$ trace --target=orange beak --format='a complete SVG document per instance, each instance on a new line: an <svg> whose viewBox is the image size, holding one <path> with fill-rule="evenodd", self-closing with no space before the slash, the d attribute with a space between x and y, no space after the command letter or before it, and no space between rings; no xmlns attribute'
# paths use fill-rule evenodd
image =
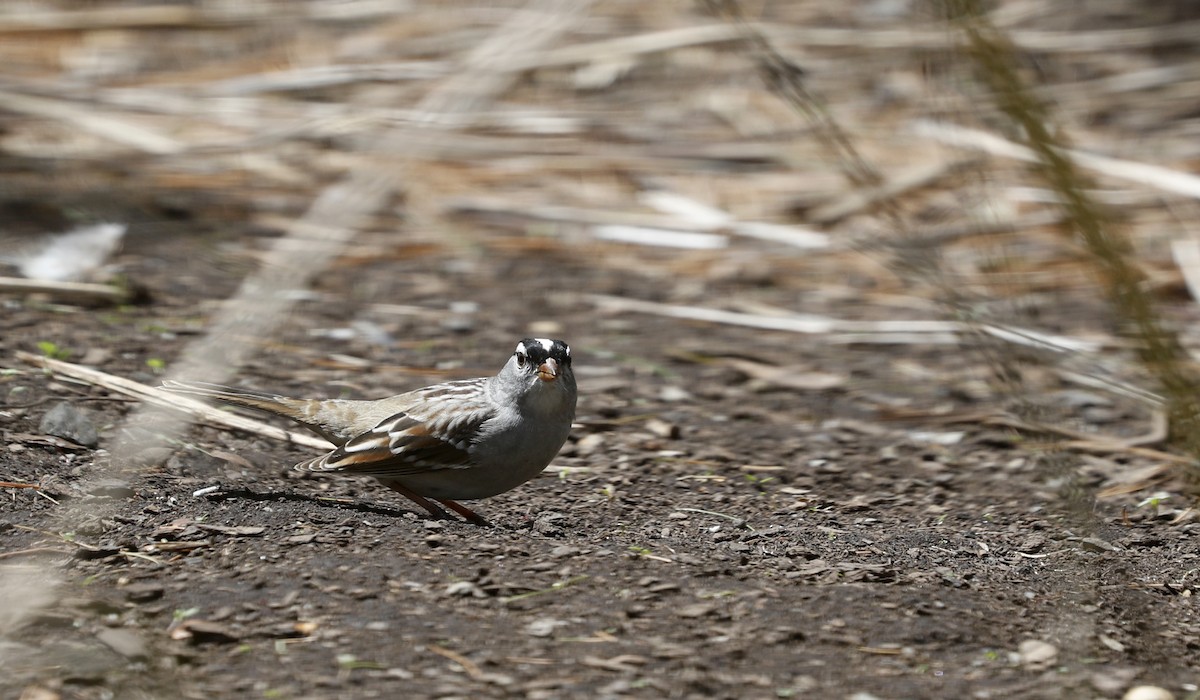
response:
<svg viewBox="0 0 1200 700"><path fill-rule="evenodd" d="M538 379L548 382L557 380L558 374L558 362L552 358L548 358L538 367Z"/></svg>

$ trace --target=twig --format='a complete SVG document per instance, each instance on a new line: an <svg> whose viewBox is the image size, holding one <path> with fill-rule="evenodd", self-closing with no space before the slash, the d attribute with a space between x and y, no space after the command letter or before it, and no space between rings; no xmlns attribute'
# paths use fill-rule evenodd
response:
<svg viewBox="0 0 1200 700"><path fill-rule="evenodd" d="M430 644L426 648L430 651L446 658L456 663L474 680L481 680L485 677L478 665L466 657L459 653L440 646Z"/></svg>
<svg viewBox="0 0 1200 700"><path fill-rule="evenodd" d="M180 153L186 148L182 143L152 130L112 116L98 113L93 105L76 104L63 100L30 96L8 91L0 91L0 102L7 110L60 121L106 139L155 155L167 155Z"/></svg>
<svg viewBox="0 0 1200 700"><path fill-rule="evenodd" d="M506 67L511 70L528 70L612 60L619 57L664 52L693 46L733 42L745 37L741 29L725 24L712 24L680 28L568 46L539 53L524 53L512 59ZM816 47L851 48L861 51L880 50L945 49L961 45L964 41L940 27L927 29L911 28L892 30L875 30L785 26L748 22L749 27L778 43L811 49ZM1019 48L1037 52L1076 53L1111 50L1114 45L1126 49L1141 48L1191 40L1200 33L1200 23L1191 22L1167 26L1084 32L1012 31L1009 35Z"/></svg>
<svg viewBox="0 0 1200 700"><path fill-rule="evenodd" d="M15 356L22 361L93 385L100 386L155 405L180 411L187 414L196 420L214 426L239 430L286 442L327 450L333 448L329 443L315 436L288 431L265 423L217 409L201 402L176 394L166 392L120 377L82 366L48 358L17 350Z"/></svg>
<svg viewBox="0 0 1200 700"><path fill-rule="evenodd" d="M581 582L590 578L586 574L562 581L555 582L548 588L530 591L523 593L509 596L502 600L506 603L513 602L561 590Z"/></svg>
<svg viewBox="0 0 1200 700"><path fill-rule="evenodd" d="M1102 346L1094 341L1042 333L1027 329L991 324L979 325L937 320L883 321L851 321L813 314L773 315L749 314L710 308L667 304L606 295L587 295L596 305L612 310L650 314L682 319L805 334L825 335L838 333L861 334L866 342L930 343L942 341L943 336L951 336L956 343L958 335L974 332L983 332L1010 343L1058 352L1096 352Z"/></svg>
<svg viewBox="0 0 1200 700"><path fill-rule="evenodd" d="M1064 149L1060 152L1080 166L1104 175L1145 185L1195 198L1200 198L1200 176L1160 166L1090 154L1074 150ZM1032 149L986 132L946 123L927 120L917 120L912 127L916 134L947 145L983 151L989 154L1028 162L1037 162L1038 158Z"/></svg>
<svg viewBox="0 0 1200 700"><path fill-rule="evenodd" d="M442 77L453 69L448 62L434 61L411 61L368 64L340 65L316 65L288 70L257 73L216 81L202 87L198 91L208 96L239 96L266 92L311 90L361 82L395 82L409 80L424 80Z"/></svg>
<svg viewBox="0 0 1200 700"><path fill-rule="evenodd" d="M728 241L727 237L718 234L674 231L641 227L607 225L594 227L591 232L597 239L629 244L698 250L709 250L726 248Z"/></svg>
<svg viewBox="0 0 1200 700"><path fill-rule="evenodd" d="M857 189L819 207L808 213L807 219L823 225L832 224L880 203L911 191L927 187L946 177L959 173L979 163L979 158L966 158L953 161L921 165L898 174L876 186Z"/></svg>
<svg viewBox="0 0 1200 700"><path fill-rule="evenodd" d="M1124 439L1087 433L1049 424L1025 421L1015 417L995 414L985 415L972 414L958 417L948 416L943 421L948 424L957 423L975 423L996 427L1006 427L1026 432L1047 434L1070 438L1071 441L1056 445L1056 447L1084 452L1104 454L1122 453L1159 460L1175 464L1191 464L1195 461L1190 457L1138 446L1161 440L1160 433L1161 429L1157 422L1147 435Z"/></svg>
<svg viewBox="0 0 1200 700"><path fill-rule="evenodd" d="M832 247L832 241L827 234L787 225L738 220L729 213L710 205L676 193L659 190L650 190L639 195L639 200L648 206L683 219L688 229L718 232L727 232L744 237L770 241L804 249L826 249Z"/></svg>
<svg viewBox="0 0 1200 700"><path fill-rule="evenodd" d="M98 302L110 304L119 304L129 300L129 294L123 289L109 285L73 282L67 282L8 277L0 277L0 293L4 292L26 294L45 294L57 299L76 301Z"/></svg>
<svg viewBox="0 0 1200 700"><path fill-rule="evenodd" d="M41 31L52 32L76 30L132 29L165 27L193 29L197 28L266 25L278 20L279 12L286 10L313 21L328 20L342 22L353 19L367 19L395 11L385 3L364 2L360 3L348 2L318 3L300 5L267 3L255 4L206 4L199 6L187 6L175 4L141 4L125 7L100 7L62 11L38 11L25 9L0 14L0 32L23 33Z"/></svg>
<svg viewBox="0 0 1200 700"><path fill-rule="evenodd" d="M123 28L181 26L197 26L205 14L193 8L175 5L146 6L117 7L82 10L39 12L29 11L6 13L0 17L0 31L11 32L78 30L99 30L107 28Z"/></svg>
<svg viewBox="0 0 1200 700"><path fill-rule="evenodd" d="M680 508L679 511L689 512L693 512L723 518L731 521L735 523L745 523L745 519L740 517L714 511L695 508Z"/></svg>
<svg viewBox="0 0 1200 700"><path fill-rule="evenodd" d="M29 549L0 553L0 559L4 559L32 554L44 553L67 554L68 552L56 547L36 547Z"/></svg>
<svg viewBox="0 0 1200 700"><path fill-rule="evenodd" d="M642 194L640 201L669 215L664 215L607 211L555 205L534 205L524 206L508 201L477 198L452 200L449 207L452 212L468 215L487 215L491 214L528 219L591 225L599 238L618 239L608 233L620 229L654 230L658 233L677 231L723 233L780 243L803 249L834 249L829 235L792 226L758 222L738 221L723 211L709 208L706 217L683 216L679 203L686 199L670 193L653 192ZM706 240L707 245L679 246L684 247L720 247L715 240ZM637 243L642 241L626 237L619 240ZM692 202L699 207L704 205Z"/></svg>

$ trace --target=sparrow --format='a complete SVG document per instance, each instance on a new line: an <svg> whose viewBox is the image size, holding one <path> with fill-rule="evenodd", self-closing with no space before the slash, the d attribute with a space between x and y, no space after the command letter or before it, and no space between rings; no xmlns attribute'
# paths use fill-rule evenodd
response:
<svg viewBox="0 0 1200 700"><path fill-rule="evenodd" d="M480 526L489 522L457 501L487 498L510 490L537 476L557 454L568 437L575 414L577 392L569 345L560 339L528 338L521 340L503 368L494 376L446 382L378 400L298 399L265 392L200 382L166 380L161 388L176 393L195 395L290 418L337 446L327 454L297 464L294 468L301 471L371 476L426 509L435 518L451 517L438 503Z"/></svg>

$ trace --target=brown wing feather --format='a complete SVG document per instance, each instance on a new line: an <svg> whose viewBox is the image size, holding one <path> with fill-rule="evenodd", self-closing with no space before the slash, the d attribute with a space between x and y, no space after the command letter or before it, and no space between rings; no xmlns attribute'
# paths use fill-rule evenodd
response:
<svg viewBox="0 0 1200 700"><path fill-rule="evenodd" d="M298 470L321 472L335 472L368 475L378 478L399 477L448 468L463 468L470 462L470 441L465 437L470 435L490 416L488 412L478 410L459 415L448 423L433 416L424 422L407 413L399 413L382 421L372 429L353 438L327 455L295 465Z"/></svg>

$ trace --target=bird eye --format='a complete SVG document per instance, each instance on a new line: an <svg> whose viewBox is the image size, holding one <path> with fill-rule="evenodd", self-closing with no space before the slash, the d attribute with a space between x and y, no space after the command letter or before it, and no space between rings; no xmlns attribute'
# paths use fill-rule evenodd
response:
<svg viewBox="0 0 1200 700"><path fill-rule="evenodd" d="M517 352L516 355L517 364L519 368L524 368L527 362L527 357L525 353L521 352Z"/></svg>

